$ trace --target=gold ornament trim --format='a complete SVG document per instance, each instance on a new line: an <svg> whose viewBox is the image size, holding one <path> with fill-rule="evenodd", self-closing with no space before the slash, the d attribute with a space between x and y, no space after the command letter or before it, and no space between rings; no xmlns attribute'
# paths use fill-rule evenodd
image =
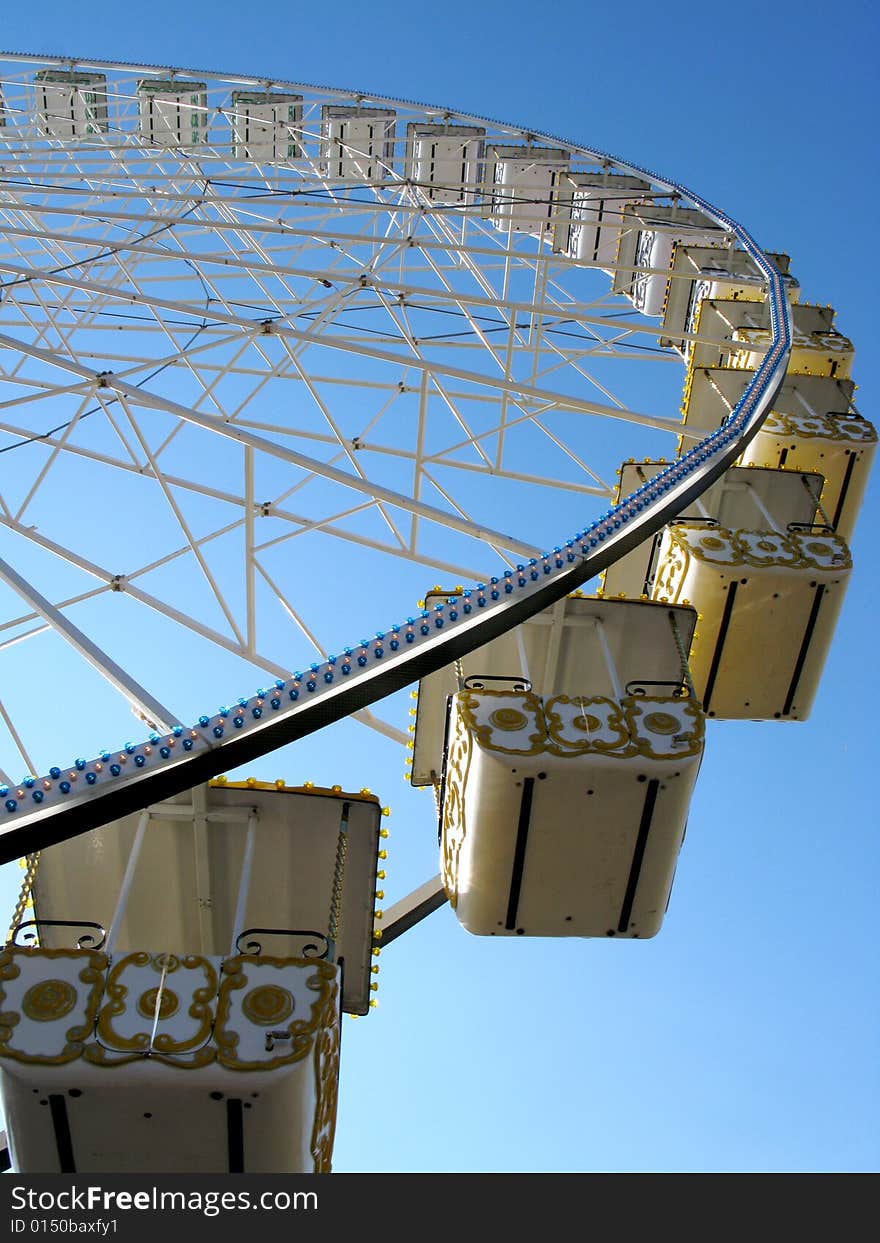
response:
<svg viewBox="0 0 880 1243"><path fill-rule="evenodd" d="M73 1010L77 1001L77 992L68 982L59 978L49 978L35 983L26 991L21 1000L21 1009L27 1018L36 1022L52 1022L63 1018Z"/></svg>
<svg viewBox="0 0 880 1243"><path fill-rule="evenodd" d="M294 998L288 989L269 984L263 984L252 989L243 997L241 1005L242 1013L251 1022L257 1025L274 1026L289 1018L294 1009Z"/></svg>
<svg viewBox="0 0 880 1243"><path fill-rule="evenodd" d="M771 410L752 443L756 447L762 440L771 438L792 439L821 439L849 444L877 442L877 431L866 418L837 418L833 414L817 415L797 415Z"/></svg>
<svg viewBox="0 0 880 1243"><path fill-rule="evenodd" d="M18 978L21 973L20 963L27 961L47 962L76 960L84 963L77 980L88 986L85 996L82 1022L65 1030L65 1045L59 1053L50 1055L31 1054L24 1050L8 1046L16 1027L20 1027L21 1015L12 1009L0 1011L0 1057L30 1065L65 1065L82 1055L85 1041L91 1036L103 992L104 976L108 963L106 955L98 951L61 949L46 949L7 946L0 953L0 1009L7 998L1 982Z"/></svg>
<svg viewBox="0 0 880 1243"><path fill-rule="evenodd" d="M643 719L643 724L650 732L662 735L674 734L680 727L680 721L674 716L668 713L658 712L653 712L646 715Z"/></svg>
<svg viewBox="0 0 880 1243"><path fill-rule="evenodd" d="M788 535L769 531L673 525L666 528L666 548L656 576L654 596L665 595L670 602L675 602L673 581L680 583L687 571L691 558L715 566L733 567L746 565L758 569L773 567L831 572L851 569L852 561L848 545L839 535L831 533L824 535L792 533ZM720 547L724 549L725 556L714 555Z"/></svg>
<svg viewBox="0 0 880 1243"><path fill-rule="evenodd" d="M161 997L158 1017L160 1021L167 1019L177 1012L179 1008L179 999L176 993L166 987L161 989L157 986L144 992L138 1000L137 1009L140 1014L151 1021L155 1019L157 999Z"/></svg>
<svg viewBox="0 0 880 1243"><path fill-rule="evenodd" d="M625 760L640 756L648 759L665 760L699 753L703 744L703 716L701 704L693 698L675 698L664 696L628 696L618 701L605 697L578 697L559 695L549 698L539 710L547 725L547 734L535 743L527 755L535 757L546 754L569 759L592 755L605 755L610 758ZM442 834L444 883L448 893L455 892L454 878L457 871L457 857L464 835L464 782L462 732L472 742L474 735L487 751L506 753L505 748L481 741L487 729L475 723L471 712L458 713L448 748L446 774L446 801ZM567 732L575 726L574 720L566 723L559 708L565 705L603 707L607 719L598 722L601 728L615 732L612 738L573 737ZM651 733L659 736L681 734L680 749L673 752L659 749L652 740ZM643 723L642 716L646 705L657 705L650 717L655 727ZM658 728L664 719L670 722L669 729Z"/></svg>
<svg viewBox="0 0 880 1243"><path fill-rule="evenodd" d="M500 708L490 714L489 721L493 727L506 731L518 732L528 725L528 718L526 714L516 709L510 708Z"/></svg>
<svg viewBox="0 0 880 1243"><path fill-rule="evenodd" d="M544 717L547 725L547 739L543 749L553 754L569 756L576 754L604 754L615 755L624 753L630 742L629 734L619 702L604 696L580 696L554 695L543 704ZM567 726L558 708L562 705L575 705L580 711ZM604 709L605 720L585 710L590 706ZM586 735L585 737L568 737L564 731L568 728L573 728ZM592 729L610 731L613 737L607 738L593 736Z"/></svg>
<svg viewBox="0 0 880 1243"><path fill-rule="evenodd" d="M217 1060L221 1065L236 1071L265 1071L300 1061L308 1055L313 1046L327 999L337 980L337 970L335 966L322 960L306 959L282 959L265 956L243 955L223 961L224 978L220 986L214 1035L217 1047ZM306 980L306 988L319 994L310 1007L310 1016L305 1019L295 1019L287 1024L286 1031L291 1037L291 1043L272 1058L245 1061L238 1059L237 1048L240 1042L240 1034L230 1027L232 992L246 987L248 981L246 970L248 965L270 965L280 968L293 966L309 968L313 972Z"/></svg>
<svg viewBox="0 0 880 1243"><path fill-rule="evenodd" d="M465 802L465 790L474 750L473 739L460 715L455 713L447 750L441 832L441 874L445 892L453 911L457 908L459 896L458 885L460 856L467 834Z"/></svg>
<svg viewBox="0 0 880 1243"><path fill-rule="evenodd" d="M114 1052L129 1053L142 1056L149 1051L151 1057L168 1058L191 1053L205 1045L211 1036L213 1016L213 1001L217 994L218 979L216 969L208 959L197 955L179 956L141 951L128 954L114 964L107 978L105 993L107 999L98 1016L96 1031L98 1045L90 1045L86 1053L87 1060L107 1064L120 1064L132 1058L117 1059L111 1056ZM203 970L206 984L191 991L192 1001L186 1013L200 1024L194 1035L185 1040L178 1040L168 1032L158 1032L150 1048L150 1033L140 1032L130 1037L122 1037L113 1028L113 1019L125 1013L127 1008L128 986L119 981L126 968L151 965L157 972L170 974L179 970ZM147 1013L140 1007L143 995L135 1008L147 1019L154 1018L154 1009ZM107 1056L98 1055L97 1050L103 1046Z"/></svg>
<svg viewBox="0 0 880 1243"><path fill-rule="evenodd" d="M476 739L481 748L508 755L537 755L543 750L546 728L541 700L532 692L511 693L507 691L477 691L464 690L454 695L454 706L468 730ZM521 732L529 724L530 714L534 725L534 732L528 735L529 747L502 746L497 740L493 741L491 724L482 724L477 720L476 711L483 702L490 699L516 700L520 707L515 709L511 707L499 709L495 711L518 712L524 717L522 726L516 732ZM501 727L506 730L513 729L511 725ZM490 714L490 723L494 714Z"/></svg>
<svg viewBox="0 0 880 1243"><path fill-rule="evenodd" d="M704 748L705 726L705 715L699 701L692 698L672 699L665 697L630 697L624 701L624 712L633 737L637 753L646 759L662 761L679 760L700 755ZM675 720L675 728L654 729L648 722L658 717ZM673 738L675 749L663 749L657 744L660 737ZM660 712L651 705L663 706ZM646 713L646 707L652 709Z"/></svg>
<svg viewBox="0 0 880 1243"><path fill-rule="evenodd" d="M338 1088L340 1057L340 1022L338 985L334 982L322 1011L314 1051L314 1064L316 1099L310 1148L314 1163L313 1172L317 1174L331 1174L338 1105Z"/></svg>

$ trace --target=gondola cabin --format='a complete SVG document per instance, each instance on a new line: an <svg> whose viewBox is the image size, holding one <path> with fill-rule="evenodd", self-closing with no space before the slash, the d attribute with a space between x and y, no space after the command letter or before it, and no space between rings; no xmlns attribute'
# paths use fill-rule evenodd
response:
<svg viewBox="0 0 880 1243"><path fill-rule="evenodd" d="M412 782L438 787L441 875L449 899L463 927L474 935L649 938L658 932L664 918L703 748L704 720L700 704L690 692L687 658L697 617L692 607L572 597L420 683L414 740Z"/></svg>
<svg viewBox="0 0 880 1243"><path fill-rule="evenodd" d="M424 122L408 124L405 176L425 197L434 202L452 205L470 205L476 202L482 187L485 140L485 131L483 127Z"/></svg>
<svg viewBox="0 0 880 1243"><path fill-rule="evenodd" d="M771 339L769 306L766 302L754 302L741 299L704 297L699 303L692 327L698 338L691 343L687 359L689 368L735 367L754 370L761 364ZM792 349L787 374L809 374L848 378L853 351L851 342L838 331L834 324L835 312L831 307L798 302L790 307L792 323Z"/></svg>
<svg viewBox="0 0 880 1243"><path fill-rule="evenodd" d="M850 340L834 328L813 331L799 330L796 318L787 373L849 378L855 349ZM734 330L732 337L734 347L728 365L734 368L757 369L771 345L772 335L770 327L753 327L746 325Z"/></svg>
<svg viewBox="0 0 880 1243"><path fill-rule="evenodd" d="M347 104L327 105L322 106L319 150L321 175L334 180L360 182L382 182L390 177L394 163L394 146L396 131L396 112L392 109Z"/></svg>
<svg viewBox="0 0 880 1243"><path fill-rule="evenodd" d="M753 369L737 369L716 365L702 365L688 370L684 390L681 410L684 426L683 448L687 448L726 421L756 374ZM820 417L830 412L854 412L855 382L849 378L792 374L786 376L774 399L773 410L780 413Z"/></svg>
<svg viewBox="0 0 880 1243"><path fill-rule="evenodd" d="M175 79L145 79L138 82L137 90L140 130L143 140L151 147L182 147L199 145L206 141L208 121L207 86L204 81L187 81Z"/></svg>
<svg viewBox="0 0 880 1243"><path fill-rule="evenodd" d="M229 117L234 158L266 163L293 160L302 157L302 96L298 94L275 92L234 91L231 95Z"/></svg>
<svg viewBox="0 0 880 1243"><path fill-rule="evenodd" d="M37 128L41 136L58 140L87 139L91 136L107 133L107 77L101 73L54 69L43 69L35 74L34 81L37 110Z"/></svg>
<svg viewBox="0 0 880 1243"><path fill-rule="evenodd" d="M488 144L486 150L484 210L496 229L506 232L531 234L541 237L552 232L555 209L555 190L568 165L570 153L566 150L529 144L500 145Z"/></svg>
<svg viewBox="0 0 880 1243"><path fill-rule="evenodd" d="M735 467L654 537L605 570L604 587L607 594L641 595L666 603L690 602L701 616L691 655L691 669L696 692L708 716L723 719L805 719L809 715L836 625L852 566L848 544L818 518L818 504L824 483L822 475L790 470ZM626 496L663 468L659 463L627 463L621 470L620 495Z"/></svg>
<svg viewBox="0 0 880 1243"><path fill-rule="evenodd" d="M609 272L613 270L624 219L624 209L642 201L650 191L650 183L640 178L608 171L596 172L577 172L566 170L557 178L552 244L554 250L583 263L594 264Z"/></svg>
<svg viewBox="0 0 880 1243"><path fill-rule="evenodd" d="M687 360L691 344L690 339L677 337L680 332L693 333L700 304L706 298L713 300L763 302L766 297L766 278L746 251L729 246L697 246L678 242L673 248L670 275L662 312L662 333L659 344L674 346ZM772 252L769 257L782 274L789 301L796 304L799 294L799 282L788 272L789 256Z"/></svg>
<svg viewBox="0 0 880 1243"><path fill-rule="evenodd" d="M648 316L662 316L672 273L673 253L677 245L684 244L696 246L721 245L727 236L708 216L696 209L647 203L626 205L623 212L623 221L612 278L612 292L626 295L637 310Z"/></svg>
<svg viewBox="0 0 880 1243"><path fill-rule="evenodd" d="M845 540L852 539L876 451L877 437L876 427L858 412L854 403L855 384L847 376L790 372L775 398L773 408L739 458L739 465L769 467L823 475L824 480L817 517ZM690 372L682 408L684 427L680 448L685 449L708 432L722 425L756 373L751 369L736 370L730 367L697 368Z"/></svg>
<svg viewBox="0 0 880 1243"><path fill-rule="evenodd" d="M820 473L824 478L820 501L819 518L845 540L851 541L878 442L876 429L865 419L854 413L832 412L819 416L805 413L795 414L773 411L738 460L744 466L778 467L788 470Z"/></svg>
<svg viewBox="0 0 880 1243"><path fill-rule="evenodd" d="M374 910L381 810L376 797L333 790L217 781L43 851L26 872L33 911L21 910L0 958L0 1082L14 1170L25 1173L210 1172L304 1173L329 1171L335 1126L341 1013L367 1014L374 975Z"/></svg>

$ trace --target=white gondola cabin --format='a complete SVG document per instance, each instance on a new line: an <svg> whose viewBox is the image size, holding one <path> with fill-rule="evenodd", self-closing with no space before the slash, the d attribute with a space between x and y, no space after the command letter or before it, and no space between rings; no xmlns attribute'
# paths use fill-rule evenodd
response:
<svg viewBox="0 0 880 1243"><path fill-rule="evenodd" d="M845 540L851 541L877 445L877 431L867 420L853 413L831 412L821 416L773 411L738 460L745 466L778 467L793 471L809 471L821 473L825 482L821 493L819 518Z"/></svg>
<svg viewBox="0 0 880 1243"><path fill-rule="evenodd" d="M774 400L774 407L739 458L739 465L769 467L820 474L824 477L817 518L848 541L852 538L876 451L877 435L875 427L857 412L853 404L854 382L846 377L789 372ZM684 448L724 422L754 375L754 371L723 368L693 368L689 373L682 410L685 430L679 446Z"/></svg>
<svg viewBox="0 0 880 1243"><path fill-rule="evenodd" d="M552 244L553 249L581 262L595 264L607 271L612 271L615 260L626 207L639 202L650 192L650 184L641 178L606 171L591 173L565 171L558 176L555 190L557 205L554 215Z"/></svg>
<svg viewBox="0 0 880 1243"><path fill-rule="evenodd" d="M57 139L80 139L107 132L107 105L106 76L100 73L46 69L36 73L34 80L37 105L37 124L41 135Z"/></svg>
<svg viewBox="0 0 880 1243"><path fill-rule="evenodd" d="M680 243L697 246L721 244L727 235L703 213L696 209L647 203L625 205L612 282L612 292L625 294L639 311L648 316L662 316L668 284L671 278L673 249Z"/></svg>
<svg viewBox="0 0 880 1243"><path fill-rule="evenodd" d="M722 426L754 377L754 371L738 370L720 366L699 366L688 368L681 408L686 440L691 443L703 438L706 432ZM779 413L820 417L833 412L849 412L853 411L854 381L838 377L798 375L787 375L774 399L773 410Z"/></svg>
<svg viewBox="0 0 880 1243"><path fill-rule="evenodd" d="M455 205L469 205L476 201L482 191L484 155L485 129L481 127L438 123L410 123L407 128L407 145L405 167L405 177L433 202Z"/></svg>
<svg viewBox="0 0 880 1243"><path fill-rule="evenodd" d="M205 82L171 79L145 79L138 82L137 90L141 136L149 146L164 147L184 147L204 144L207 132L207 87Z"/></svg>
<svg viewBox="0 0 880 1243"><path fill-rule="evenodd" d="M217 781L41 852L32 885L33 911L18 919L0 959L0 1082L14 1168L20 1172L325 1172L330 1166L336 1113L340 1015L367 1013L374 973L374 910L381 810L374 796L331 790Z"/></svg>
<svg viewBox="0 0 880 1243"><path fill-rule="evenodd" d="M413 783L439 786L441 875L448 896L462 927L477 935L649 938L658 932L664 919L703 748L704 720L699 702L690 694L686 660L697 616L692 608L573 597L420 683L413 755Z"/></svg>
<svg viewBox="0 0 880 1243"><path fill-rule="evenodd" d="M754 369L761 363L769 343L770 312L766 302L750 302L739 299L704 298L700 303L693 326L700 339L693 342L688 359L689 368L741 367ZM845 363L852 351L851 344L834 327L835 311L830 307L799 303L791 306L793 337L792 359L788 367L788 374L800 372L846 378L849 373ZM803 364L803 353L813 358L813 363ZM832 356L827 366L823 360L826 355ZM836 360L838 364L836 369L830 364Z"/></svg>
<svg viewBox="0 0 880 1243"><path fill-rule="evenodd" d="M667 603L689 602L701 616L691 655L691 671L696 694L708 716L723 719L805 719L810 714L852 566L847 542L817 518L824 477L803 471L734 467L658 535L638 547L604 571L604 589L607 594L641 595ZM628 495L663 468L659 463L627 463L621 471L620 496Z"/></svg>
<svg viewBox="0 0 880 1243"><path fill-rule="evenodd" d="M382 182L388 179L394 167L394 148L396 128L396 114L393 110L361 105L324 105L321 112L320 167L321 175L336 180L356 182Z"/></svg>
<svg viewBox="0 0 880 1243"><path fill-rule="evenodd" d="M296 93L237 91L232 94L229 116L232 138L232 149L236 158L268 163L295 160L302 155L301 139L302 121L302 96Z"/></svg>
<svg viewBox="0 0 880 1243"><path fill-rule="evenodd" d="M525 144L513 145L489 144L486 154L486 186L484 211L498 230L543 236L553 230L556 187L568 165L570 154L567 150Z"/></svg>
<svg viewBox="0 0 880 1243"><path fill-rule="evenodd" d="M854 350L852 342L834 328L810 330L800 324L795 315L791 353L787 370L788 374L820 375L845 378L850 376ZM770 328L745 325L734 330L732 340L735 348L731 352L728 365L733 368L757 369L771 345L772 335Z"/></svg>
<svg viewBox="0 0 880 1243"><path fill-rule="evenodd" d="M687 358L690 352L690 341L675 335L681 332L693 334L700 304L704 298L729 301L764 302L766 295L766 280L751 257L744 251L733 247L699 246L677 243L673 249L670 274L662 316L663 335L659 338L660 345L673 345ZM769 257L783 275L789 301L796 304L799 294L799 283L788 273L789 259L787 255L770 253Z"/></svg>

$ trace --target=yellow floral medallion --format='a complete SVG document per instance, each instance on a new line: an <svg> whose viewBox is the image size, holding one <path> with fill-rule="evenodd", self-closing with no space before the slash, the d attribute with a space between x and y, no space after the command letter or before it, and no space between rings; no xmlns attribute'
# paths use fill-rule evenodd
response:
<svg viewBox="0 0 880 1243"><path fill-rule="evenodd" d="M678 718L671 714L663 712L651 712L645 716L643 721L645 728L656 734L667 735L674 733L681 728L681 723Z"/></svg>
<svg viewBox="0 0 880 1243"><path fill-rule="evenodd" d="M489 719L490 723L497 728L506 731L519 731L529 723L526 714L514 708L499 708L490 714Z"/></svg>
<svg viewBox="0 0 880 1243"><path fill-rule="evenodd" d="M288 990L274 985L261 985L248 992L242 1000L241 1006L244 1016L255 1024L268 1026L283 1022L292 1014L294 1007L294 998Z"/></svg>
<svg viewBox="0 0 880 1243"><path fill-rule="evenodd" d="M29 988L22 998L21 1007L24 1013L29 1019L39 1022L49 1022L63 1018L73 1009L77 998L76 990L66 981L59 979L50 979L40 981Z"/></svg>
<svg viewBox="0 0 880 1243"><path fill-rule="evenodd" d="M173 991L164 987L161 991L161 998L159 1005L158 1016L160 1020L164 1020L172 1016L179 1009L179 998ZM137 1009L142 1016L152 1020L156 1014L157 997L160 991L158 987L148 989L142 994L137 1003Z"/></svg>

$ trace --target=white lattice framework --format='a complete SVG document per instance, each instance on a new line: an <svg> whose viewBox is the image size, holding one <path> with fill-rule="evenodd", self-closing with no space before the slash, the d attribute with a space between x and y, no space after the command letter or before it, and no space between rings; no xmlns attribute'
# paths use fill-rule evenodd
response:
<svg viewBox="0 0 880 1243"><path fill-rule="evenodd" d="M569 172L643 172L574 144L443 109L338 90L196 72L10 56L0 59L0 587L0 759L9 777L45 769L71 722L51 723L33 681L61 663L67 701L84 722L93 711L113 731L120 701L160 731L195 718L209 694L247 690L250 680L279 680L405 614L433 580L470 583L537 557L610 510L617 466L629 456L673 457L680 428L681 356L657 343L657 323L611 292L607 263L571 258L543 217L542 191L532 201L484 182L491 153L508 147L561 150ZM412 135L424 127L467 126L483 134L459 177L414 175ZM79 121L52 113L38 75L75 70L104 80ZM651 177L646 201L697 204L716 222L721 244L752 246L760 274L762 254L736 224L672 183ZM248 99L271 91L286 97L271 156L243 128ZM178 89L185 79L192 102L175 104L175 133L145 128L141 82ZM370 140L338 138L328 158L328 123L374 112ZM762 378L765 395L786 366L777 322L777 350ZM406 737L363 705L359 718L395 739ZM703 455L717 467L734 432ZM694 462L668 488L693 478Z"/></svg>

